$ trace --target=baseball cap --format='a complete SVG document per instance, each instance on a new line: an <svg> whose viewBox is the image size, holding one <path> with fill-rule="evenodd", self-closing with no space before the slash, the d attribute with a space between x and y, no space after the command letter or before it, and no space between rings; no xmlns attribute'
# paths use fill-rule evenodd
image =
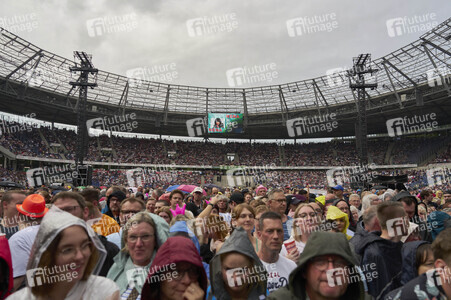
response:
<svg viewBox="0 0 451 300"><path fill-rule="evenodd" d="M298 194L294 195L292 195L290 202L290 204L297 205L300 203L308 202L307 201L307 200L305 196Z"/></svg>
<svg viewBox="0 0 451 300"><path fill-rule="evenodd" d="M197 192L202 193L203 193L203 189L200 187L196 187L192 192L193 194Z"/></svg>
<svg viewBox="0 0 451 300"><path fill-rule="evenodd" d="M341 185L337 185L334 187L332 187L332 190L339 190L344 191L344 189Z"/></svg>

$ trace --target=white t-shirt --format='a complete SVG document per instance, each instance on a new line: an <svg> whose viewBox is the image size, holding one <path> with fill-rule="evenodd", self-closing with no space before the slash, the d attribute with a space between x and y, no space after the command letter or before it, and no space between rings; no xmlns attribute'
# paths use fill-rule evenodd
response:
<svg viewBox="0 0 451 300"><path fill-rule="evenodd" d="M32 246L33 246L35 239L41 225L34 225L21 230L14 234L9 240L9 244L11 252L12 263L13 269L13 276L14 278L26 275L27 266L31 251Z"/></svg>
<svg viewBox="0 0 451 300"><path fill-rule="evenodd" d="M305 247L305 243L304 243L300 241L295 241L295 243L299 253L300 254L302 253ZM281 249L280 254L281 255L284 257L286 257L288 253L286 248L284 244Z"/></svg>
<svg viewBox="0 0 451 300"><path fill-rule="evenodd" d="M68 294L65 298L65 300L86 300L95 299L104 300L109 299L113 300L119 299L111 297L114 293L120 291L116 283L110 279L103 277L92 275L90 275L87 281L80 281L70 290ZM14 293L7 298L9 300L34 300L38 298L31 293L31 289L28 287L26 287Z"/></svg>
<svg viewBox="0 0 451 300"><path fill-rule="evenodd" d="M288 285L289 275L297 266L294 262L280 255L279 254L279 259L274 263L267 263L263 261L262 262L266 269L268 273L267 288L270 293L284 286Z"/></svg>
<svg viewBox="0 0 451 300"><path fill-rule="evenodd" d="M226 222L227 222L230 227L231 223L231 213L219 213L219 215L223 217Z"/></svg>

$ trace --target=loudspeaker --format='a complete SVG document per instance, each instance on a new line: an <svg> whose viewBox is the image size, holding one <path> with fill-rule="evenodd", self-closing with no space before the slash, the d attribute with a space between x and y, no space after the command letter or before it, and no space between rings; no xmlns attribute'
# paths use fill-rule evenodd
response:
<svg viewBox="0 0 451 300"><path fill-rule="evenodd" d="M74 184L77 186L85 186L92 185L92 166L90 165L79 165L81 166L77 166L77 176L76 181Z"/></svg>

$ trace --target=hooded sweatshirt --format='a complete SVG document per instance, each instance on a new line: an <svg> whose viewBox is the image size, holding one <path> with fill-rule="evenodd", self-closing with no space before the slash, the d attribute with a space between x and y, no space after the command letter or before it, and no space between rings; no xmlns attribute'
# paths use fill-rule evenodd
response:
<svg viewBox="0 0 451 300"><path fill-rule="evenodd" d="M348 215L335 206L331 205L333 206L329 206L326 218L328 220L335 220L343 218L345 218L345 226L343 230L341 232L346 235L346 236L349 241L352 237L347 234L347 230L349 226L349 224Z"/></svg>
<svg viewBox="0 0 451 300"><path fill-rule="evenodd" d="M237 252L249 258L252 262L252 266L248 273L252 275L251 283L249 286L249 292L246 299L260 299L260 296L266 296L267 278L267 273L264 266L255 252L252 244L249 239L246 231L241 227L237 227L230 237L226 240L218 253L213 258L210 263L211 285L211 291L218 300L227 300L231 299L225 288L222 274L221 255L233 252ZM246 270L243 268L235 272L241 273Z"/></svg>
<svg viewBox="0 0 451 300"><path fill-rule="evenodd" d="M269 295L268 300L277 300L281 299L286 300L297 299L304 300L308 299L306 293L306 280L303 273L307 270L307 266L310 260L316 257L324 255L338 255L347 261L350 267L354 267L357 263L352 253L347 240L345 236L331 232L314 232L310 237L302 254L300 255L297 268L292 271L289 278L289 285L278 290ZM350 280L351 283L348 286L345 293L339 298L345 300L355 300L364 299L364 292L363 283L359 280Z"/></svg>
<svg viewBox="0 0 451 300"><path fill-rule="evenodd" d="M0 284L0 300L5 299L11 292L13 288L13 277L12 262L10 249L8 241L5 237L0 237L0 268L1 268L0 272L3 276L3 280Z"/></svg>
<svg viewBox="0 0 451 300"><path fill-rule="evenodd" d="M445 229L445 223L446 221L451 219L451 216L444 212L440 211L435 211L431 212L427 219L427 222L430 228L431 228L431 232L432 240L436 240L435 239L440 232Z"/></svg>
<svg viewBox="0 0 451 300"><path fill-rule="evenodd" d="M416 278L418 273L415 264L416 258L416 254L419 246L429 243L425 241L413 241L404 244L402 248L402 269L391 281L384 289L381 293L380 299L384 299L381 297L392 291L403 286L412 279Z"/></svg>
<svg viewBox="0 0 451 300"><path fill-rule="evenodd" d="M132 273L134 277L142 278L142 280L135 280L135 287L138 292L141 292L142 286L150 266L150 265L144 268L136 267L128 253L124 251L125 241L121 230L121 250L114 258L114 263L108 272L107 277L115 282L119 286L121 295L126 291L129 285L129 281L132 277ZM155 238L156 244L151 259L151 263L154 258L159 248L166 241L169 236L169 230L167 222L162 218L154 214L147 212L154 222L156 227L155 230ZM132 226L129 222L124 226Z"/></svg>
<svg viewBox="0 0 451 300"><path fill-rule="evenodd" d="M120 200L118 201L121 202L126 198L126 195L121 191L116 191L114 192L108 196L104 214L112 218L120 225L120 220L118 216L117 217L113 215L113 213L110 209L110 200L112 197L116 197Z"/></svg>
<svg viewBox="0 0 451 300"><path fill-rule="evenodd" d="M395 276L401 271L402 265L402 260L401 251L403 244L402 242L394 242L380 237L381 232L371 232L362 239L361 243L357 244L355 248L356 253L362 257L361 264L363 271L364 269L365 276L372 276L371 273L376 271L378 275L377 280L368 281L368 293L374 297L377 297L384 288L392 279ZM370 266L374 266L376 270L375 270Z"/></svg>
<svg viewBox="0 0 451 300"><path fill-rule="evenodd" d="M162 275L161 270L167 270L172 272L171 268L172 264L176 264L180 262L184 262L192 264L194 268L197 268L199 275L199 284L206 294L208 283L207 277L202 264L202 261L194 244L190 239L181 236L169 237L166 242L161 247L157 253L151 265L147 279L142 289L141 299L152 300L157 300L161 298L159 294L161 291L161 282L159 282L158 278L165 278ZM157 295L151 296L153 291Z"/></svg>
<svg viewBox="0 0 451 300"><path fill-rule="evenodd" d="M92 229L81 219L61 210L57 207L53 206L44 217L42 221L32 249L27 269L29 270L38 268L39 263L43 254L55 238L64 230L72 226L80 226L86 231L92 243L97 249L99 253L99 258L93 271L86 281L79 280L68 293L65 299L69 300L90 299L106 299L114 294L118 289L117 285L109 279L102 277L96 276L100 270L106 257L106 251L99 239ZM30 285L36 285L41 280L52 280L46 279L46 275L41 277L37 272L32 277L34 282L27 282L27 287L22 289L11 295L8 299L22 299L33 300L37 298L32 294ZM27 274L27 279L30 279L29 274ZM62 273L61 275L69 276L66 274Z"/></svg>
<svg viewBox="0 0 451 300"><path fill-rule="evenodd" d="M341 199L334 201L333 206L338 206L336 205L340 202L344 202L347 206L350 213L349 213L348 217L349 225L348 229L354 232L356 231L356 221L358 220L353 220L353 218L349 203L345 200Z"/></svg>

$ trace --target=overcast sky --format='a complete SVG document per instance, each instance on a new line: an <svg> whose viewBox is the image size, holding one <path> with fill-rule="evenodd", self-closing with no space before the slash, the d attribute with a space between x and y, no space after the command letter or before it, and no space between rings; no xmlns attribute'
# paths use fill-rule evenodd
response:
<svg viewBox="0 0 451 300"><path fill-rule="evenodd" d="M243 87L285 83L326 75L327 70L351 65L353 56L363 53L371 53L374 59L387 54L418 39L426 31L414 32L413 25L422 28L442 22L451 16L451 5L449 0L426 1L422 0L397 1L389 0L367 1L359 0L327 1L323 0L309 1L242 0L212 1L160 1L156 0L124 1L119 0L35 1L2 0L0 4L0 23L21 37L50 52L72 59L74 50L83 50L93 55L93 64L99 69L123 75L140 73L143 78L158 79L162 82L210 87L225 87L238 86L240 82L231 82L227 75L228 70L242 68L261 75L255 82L241 82ZM405 24L411 29L401 28L391 19L407 17Z"/></svg>

